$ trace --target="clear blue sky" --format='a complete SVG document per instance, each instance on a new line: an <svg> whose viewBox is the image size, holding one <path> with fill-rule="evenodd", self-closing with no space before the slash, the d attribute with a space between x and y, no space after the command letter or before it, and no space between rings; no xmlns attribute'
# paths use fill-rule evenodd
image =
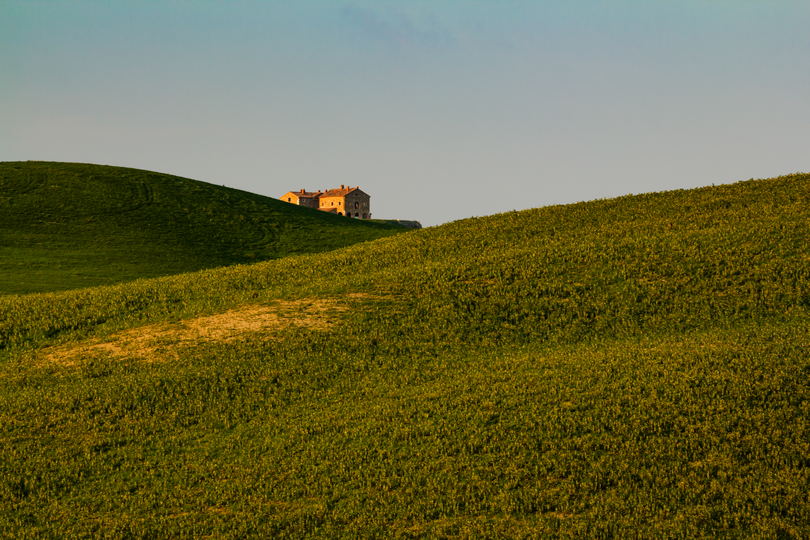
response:
<svg viewBox="0 0 810 540"><path fill-rule="evenodd" d="M810 3L806 0L298 0L294 1L65 0L0 0L0 161L32 159L102 163L162 171L278 197L289 189L358 184L371 194L375 217L417 219L430 225L468 216L625 194L704 185L810 170Z"/></svg>

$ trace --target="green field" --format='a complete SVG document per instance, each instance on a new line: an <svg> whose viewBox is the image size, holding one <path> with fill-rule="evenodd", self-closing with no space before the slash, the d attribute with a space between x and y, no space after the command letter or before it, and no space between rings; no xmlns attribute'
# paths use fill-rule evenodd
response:
<svg viewBox="0 0 810 540"><path fill-rule="evenodd" d="M212 537L726 537L807 538L810 533L810 177L803 174L716 187L633 196L470 219L320 253L74 291L0 297L0 530L9 536Z"/></svg>
<svg viewBox="0 0 810 540"><path fill-rule="evenodd" d="M0 294L42 292L110 284L140 278L161 276L226 265L273 259L292 254L319 252L402 232L402 227L353 220L287 204L272 198L174 176L135 169L75 163L27 162L0 162Z"/></svg>

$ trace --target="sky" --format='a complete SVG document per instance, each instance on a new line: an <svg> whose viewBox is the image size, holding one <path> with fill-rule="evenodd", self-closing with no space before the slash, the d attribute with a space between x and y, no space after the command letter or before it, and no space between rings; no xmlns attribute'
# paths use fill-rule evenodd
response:
<svg viewBox="0 0 810 540"><path fill-rule="evenodd" d="M425 227L472 216L636 193L703 186L810 170L810 1L801 0L138 0L0 0L0 161L39 160L99 163L160 171L276 197L292 189L358 185L371 196L373 217L420 220Z"/></svg>

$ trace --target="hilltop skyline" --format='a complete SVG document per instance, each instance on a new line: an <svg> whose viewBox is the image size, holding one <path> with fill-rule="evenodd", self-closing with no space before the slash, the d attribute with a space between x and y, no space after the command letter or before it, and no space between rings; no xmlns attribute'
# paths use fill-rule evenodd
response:
<svg viewBox="0 0 810 540"><path fill-rule="evenodd" d="M692 187L809 170L806 128L810 123L810 6L806 2L698 1L644 3L635 1L537 2L380 1L228 2L35 2L8 0L0 8L0 63L7 83L0 86L0 161L39 160L102 163L165 172L272 196L303 186L360 185L371 197L375 217L419 220L426 226L470 216L633 193Z"/></svg>

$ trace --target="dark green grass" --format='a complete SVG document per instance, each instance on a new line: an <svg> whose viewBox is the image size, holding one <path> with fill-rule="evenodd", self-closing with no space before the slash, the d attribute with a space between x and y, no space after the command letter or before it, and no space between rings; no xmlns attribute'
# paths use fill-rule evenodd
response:
<svg viewBox="0 0 810 540"><path fill-rule="evenodd" d="M810 175L793 176L712 188L629 197L466 220L332 252L86 290L0 299L0 527L14 535L413 537L808 537L810 512L806 497L810 476L810 356ZM43 361L41 347L106 335L122 328L214 312L243 304L306 297L339 299L348 309L331 331L283 329L269 339L257 334L233 343L203 343L145 362L138 359L86 358L73 368Z"/></svg>
<svg viewBox="0 0 810 540"><path fill-rule="evenodd" d="M400 232L402 227L353 220L295 206L267 197L164 174L126 168L74 163L0 162L0 294L39 292L94 286L233 264L279 258L291 254L320 252Z"/></svg>

